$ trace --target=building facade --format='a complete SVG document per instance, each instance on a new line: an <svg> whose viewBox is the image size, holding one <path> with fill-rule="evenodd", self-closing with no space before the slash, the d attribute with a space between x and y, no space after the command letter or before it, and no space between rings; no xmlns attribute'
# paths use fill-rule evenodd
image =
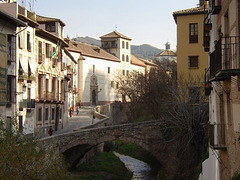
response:
<svg viewBox="0 0 240 180"><path fill-rule="evenodd" d="M200 96L200 91L204 78L205 70L208 66L208 53L204 51L202 47L203 43L203 22L207 11L205 10L203 2L201 2L200 6L195 8L187 9L174 12L173 16L177 25L177 76L178 84L184 84L180 86L188 87L189 100ZM194 99L198 101L200 99Z"/></svg>
<svg viewBox="0 0 240 180"><path fill-rule="evenodd" d="M68 96L72 97L73 91L68 89L68 83L74 79L70 72L73 72L76 62L66 48L68 46L63 37L64 33L63 28L65 25L60 19L44 17L36 14L17 4L17 2L11 3L0 3L0 9L9 13L14 17L28 24L26 27L18 27L15 41L16 51L16 83L12 85L12 89L16 88L16 116L19 128L24 134L46 135L50 125L55 131L62 128L67 123L68 117ZM68 65L72 65L73 62L74 66L65 66Z"/></svg>
<svg viewBox="0 0 240 180"><path fill-rule="evenodd" d="M1 119L6 120L6 123L11 123L16 117L16 108L17 110L16 104L18 95L23 94L18 92L16 88L17 78L17 70L16 65L17 67L16 48L16 35L18 32L18 27L26 27L27 25L22 21L13 16L6 13L0 10L0 25L1 29L0 38L0 50L1 48L0 55L1 60L0 67L1 80L0 91L0 109Z"/></svg>
<svg viewBox="0 0 240 180"><path fill-rule="evenodd" d="M209 0L209 6L208 13L204 22L205 31L204 35L204 49L209 52L209 70L206 74L206 85L207 95L209 95L209 106L210 112L209 116L210 126L209 158L203 162L203 172L200 177L200 179L212 179L216 180L223 179L231 179L236 172L240 173L240 160L239 156L240 152L240 128L239 113L240 103L239 99L240 95L239 91L240 59L239 39L240 27L240 2L237 0Z"/></svg>

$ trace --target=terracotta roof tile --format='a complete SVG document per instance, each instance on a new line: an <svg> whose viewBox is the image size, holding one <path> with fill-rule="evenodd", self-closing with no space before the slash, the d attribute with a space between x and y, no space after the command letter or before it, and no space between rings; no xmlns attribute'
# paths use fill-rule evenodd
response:
<svg viewBox="0 0 240 180"><path fill-rule="evenodd" d="M103 59L118 62L120 62L120 59L119 59L115 56L109 53L103 49L97 46L95 46L79 42L73 41L69 41L69 47L67 48L68 50L73 52L77 52L81 53L82 56L86 56L91 57Z"/></svg>
<svg viewBox="0 0 240 180"><path fill-rule="evenodd" d="M140 66L145 67L146 67L145 63L136 57L137 56L131 55L131 64Z"/></svg>
<svg viewBox="0 0 240 180"><path fill-rule="evenodd" d="M157 66L158 65L153 62L146 59L138 58L145 63L147 65L153 66Z"/></svg>
<svg viewBox="0 0 240 180"><path fill-rule="evenodd" d="M46 17L38 15L36 15L37 21L38 23L47 22L61 22L59 23L63 26L65 26L65 23L59 19L55 18Z"/></svg>
<svg viewBox="0 0 240 180"><path fill-rule="evenodd" d="M176 23L177 21L177 16L189 15L196 14L203 14L207 12L207 9L204 9L204 6L200 6L202 7L198 7L187 9L181 10L173 12L173 16L175 20Z"/></svg>
<svg viewBox="0 0 240 180"><path fill-rule="evenodd" d="M112 32L107 34L100 37L101 39L108 38L121 38L129 40L132 40L130 38L116 31L114 31Z"/></svg>
<svg viewBox="0 0 240 180"><path fill-rule="evenodd" d="M202 6L200 7L198 7L186 9L173 12L173 15L178 15L191 13L204 12L204 7Z"/></svg>
<svg viewBox="0 0 240 180"><path fill-rule="evenodd" d="M158 54L157 57L160 56L176 56L176 53L170 50L164 50L164 51Z"/></svg>

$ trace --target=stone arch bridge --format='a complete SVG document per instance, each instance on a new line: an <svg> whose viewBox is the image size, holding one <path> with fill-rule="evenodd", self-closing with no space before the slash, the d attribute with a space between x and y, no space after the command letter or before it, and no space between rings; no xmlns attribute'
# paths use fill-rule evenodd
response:
<svg viewBox="0 0 240 180"><path fill-rule="evenodd" d="M56 155L63 154L68 162L73 168L79 161L88 151L102 143L109 141L113 141L118 139L134 143L142 147L146 150L152 153L155 157L161 161L160 154L166 152L166 148L163 144L161 132L163 126L162 122L158 121L147 121L149 122L136 123L110 126L95 128L88 129L84 129L74 132L43 138L37 142L47 150L53 150Z"/></svg>

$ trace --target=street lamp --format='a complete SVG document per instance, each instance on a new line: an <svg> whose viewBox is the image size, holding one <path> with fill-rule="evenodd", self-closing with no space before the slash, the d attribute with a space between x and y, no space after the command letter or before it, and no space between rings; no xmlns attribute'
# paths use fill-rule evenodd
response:
<svg viewBox="0 0 240 180"><path fill-rule="evenodd" d="M22 94L27 91L26 90L27 87L24 83L22 87L22 92L16 92L17 96L18 95Z"/></svg>

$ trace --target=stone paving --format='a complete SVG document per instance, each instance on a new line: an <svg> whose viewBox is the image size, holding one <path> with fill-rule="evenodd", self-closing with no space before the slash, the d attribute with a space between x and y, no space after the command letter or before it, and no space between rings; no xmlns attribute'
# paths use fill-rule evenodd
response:
<svg viewBox="0 0 240 180"><path fill-rule="evenodd" d="M94 120L92 116L93 107L89 106L85 106L80 108L78 113L78 115L76 111L74 112L72 117L71 118L69 117L68 123L65 127L65 128L59 130L53 133L53 136L56 135L62 134L70 132L73 132L74 129L77 129L91 125L99 121L101 121L100 120L96 118Z"/></svg>

